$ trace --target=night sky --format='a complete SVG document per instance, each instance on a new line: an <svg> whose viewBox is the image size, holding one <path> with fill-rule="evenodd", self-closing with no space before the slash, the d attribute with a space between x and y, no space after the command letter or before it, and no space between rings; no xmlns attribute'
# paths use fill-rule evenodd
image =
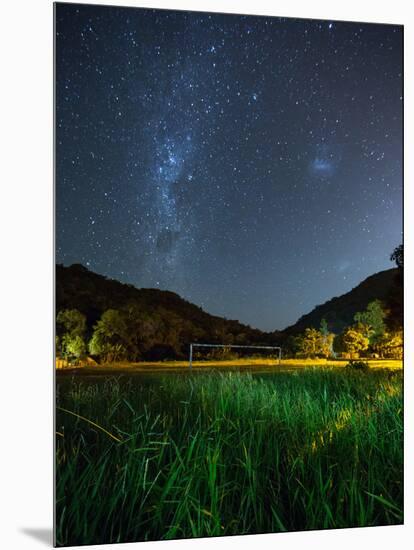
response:
<svg viewBox="0 0 414 550"><path fill-rule="evenodd" d="M64 264L81 263L96 272L137 286L172 290L210 312L267 330L282 329L324 301L350 290L370 274L393 267L388 256L402 240L402 28L398 26L80 5L56 4L56 261Z"/></svg>

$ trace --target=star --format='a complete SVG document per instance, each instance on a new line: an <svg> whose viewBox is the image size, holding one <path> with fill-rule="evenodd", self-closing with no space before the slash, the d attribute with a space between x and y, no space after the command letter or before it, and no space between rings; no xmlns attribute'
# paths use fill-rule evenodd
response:
<svg viewBox="0 0 414 550"><path fill-rule="evenodd" d="M285 327L319 303L349 290L367 276L390 267L388 256L402 238L402 30L400 26L158 10L64 4L56 4L56 253L58 263L87 263L99 273L134 285L170 290L211 312L271 331ZM352 262L342 273L338 268L347 260ZM314 274L323 273L323 286Z"/></svg>

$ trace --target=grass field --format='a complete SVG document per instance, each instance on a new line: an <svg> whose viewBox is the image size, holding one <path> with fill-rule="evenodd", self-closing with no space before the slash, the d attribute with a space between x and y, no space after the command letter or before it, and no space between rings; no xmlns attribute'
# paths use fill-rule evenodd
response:
<svg viewBox="0 0 414 550"><path fill-rule="evenodd" d="M198 370L180 373L114 374L93 377L60 372L57 377L56 462L57 488L57 545L92 544L314 529L399 524L403 521L402 370L378 369L365 373L330 367L307 368L262 373Z"/></svg>
<svg viewBox="0 0 414 550"><path fill-rule="evenodd" d="M227 360L194 360L192 364L192 370L204 370L213 368L224 369L244 369L256 372L262 367L264 372L269 370L269 367L277 371L316 366L342 368L348 364L350 360L308 359L283 359L280 364L277 359L267 359L262 357L257 359L251 358L242 358ZM93 366L65 367L60 371L76 371L82 369L83 374L104 373L112 372L119 373L143 372L176 371L184 371L189 370L189 361L184 361L170 360L172 361L144 362L139 362L135 363L127 362L119 362ZM380 360L368 360L370 367L374 369L382 368L389 369L402 369L402 360L382 359Z"/></svg>

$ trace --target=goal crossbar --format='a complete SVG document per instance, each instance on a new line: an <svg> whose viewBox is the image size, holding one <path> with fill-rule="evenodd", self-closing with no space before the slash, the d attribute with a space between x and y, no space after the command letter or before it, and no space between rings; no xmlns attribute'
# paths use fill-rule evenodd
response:
<svg viewBox="0 0 414 550"><path fill-rule="evenodd" d="M223 344L194 343L190 343L189 366L190 370L192 368L193 356L193 349L196 347L219 348L253 349L274 350L278 350L278 360L279 366L281 363L281 346L261 346L245 345Z"/></svg>

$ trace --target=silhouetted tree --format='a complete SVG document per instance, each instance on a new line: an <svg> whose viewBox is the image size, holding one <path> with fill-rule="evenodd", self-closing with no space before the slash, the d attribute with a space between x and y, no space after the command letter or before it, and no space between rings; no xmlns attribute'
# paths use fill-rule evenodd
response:
<svg viewBox="0 0 414 550"><path fill-rule="evenodd" d="M403 248L403 244L401 244L395 248L390 256L390 260L395 262L398 268L403 269L403 259L404 253Z"/></svg>
<svg viewBox="0 0 414 550"><path fill-rule="evenodd" d="M394 284L387 297L386 305L387 309L387 317L386 322L390 331L401 331L403 324L403 246L402 244L396 247L390 257L391 261L395 261L398 269L394 279Z"/></svg>

